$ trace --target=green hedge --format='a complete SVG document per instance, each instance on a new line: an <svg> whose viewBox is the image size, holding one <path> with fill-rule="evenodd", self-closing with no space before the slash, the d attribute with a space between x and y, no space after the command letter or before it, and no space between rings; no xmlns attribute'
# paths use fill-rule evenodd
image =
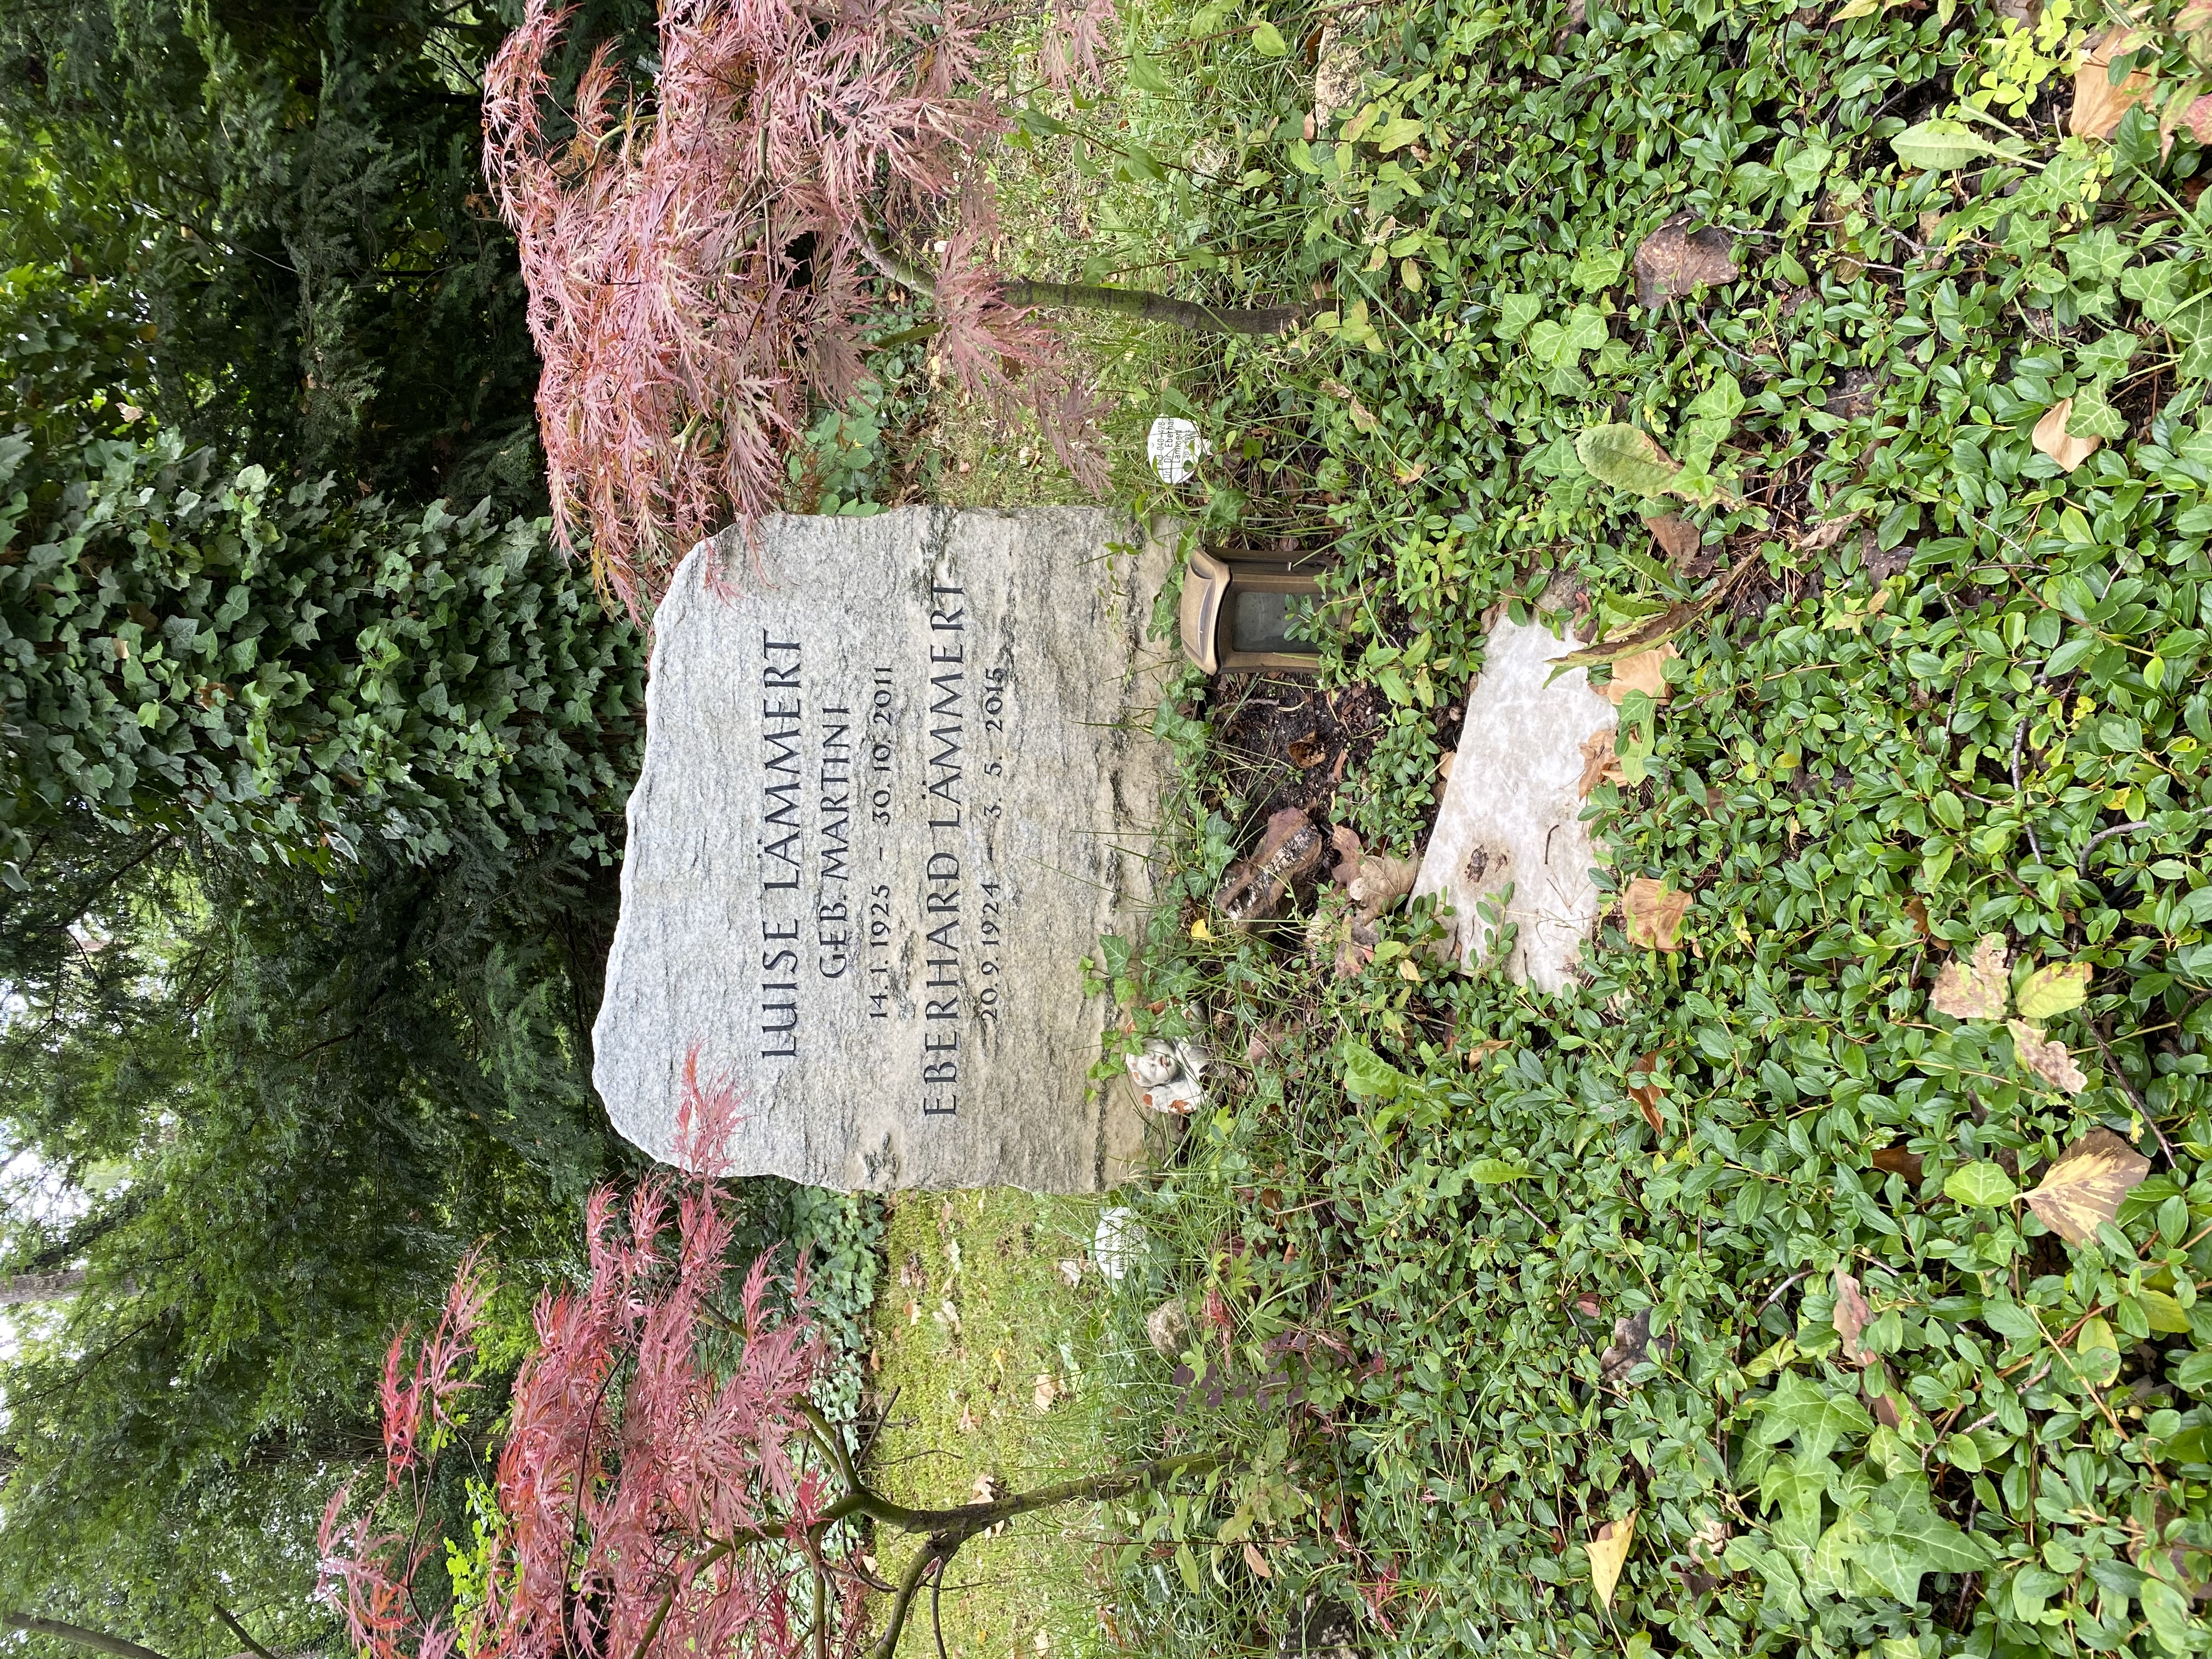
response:
<svg viewBox="0 0 2212 1659"><path fill-rule="evenodd" d="M376 498L346 500L327 479L286 487L256 465L232 471L164 431L137 443L100 438L42 453L20 435L0 446L0 695L7 710L7 796L0 815L17 860L42 822L78 800L113 817L187 817L217 842L343 852L375 836L428 857L470 836L497 847L519 836L544 839L573 854L605 857L638 731L644 646L635 629L601 611L583 574L550 546L544 521L494 522L486 504L459 515L441 502L412 513Z"/></svg>

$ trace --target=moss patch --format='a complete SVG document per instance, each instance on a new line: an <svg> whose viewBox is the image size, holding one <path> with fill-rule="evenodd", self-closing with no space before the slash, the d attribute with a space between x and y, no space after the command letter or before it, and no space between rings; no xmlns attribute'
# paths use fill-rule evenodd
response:
<svg viewBox="0 0 2212 1659"><path fill-rule="evenodd" d="M976 1192L903 1194L886 1203L885 1276L873 1313L870 1388L890 1413L869 1455L879 1488L903 1503L939 1504L969 1501L987 1474L1018 1491L1098 1470L1105 1459L1109 1289L1088 1255L1101 1202L996 1188ZM1116 1650L1100 1559L1101 1516L1087 1504L1025 1517L999 1536L971 1542L954 1561L941 1608L946 1652L956 1659L1102 1653ZM902 1647L928 1652L926 1604ZM894 1578L912 1547L902 1540L889 1546L882 1570Z"/></svg>

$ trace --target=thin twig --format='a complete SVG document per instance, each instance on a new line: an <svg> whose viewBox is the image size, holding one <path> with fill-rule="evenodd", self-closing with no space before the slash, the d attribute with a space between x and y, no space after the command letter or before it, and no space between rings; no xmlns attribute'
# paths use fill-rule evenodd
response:
<svg viewBox="0 0 2212 1659"><path fill-rule="evenodd" d="M2105 841L2123 834L2151 827L2147 821L2130 821L2104 830L2093 836L2076 859L2076 867L2080 867L2094 850Z"/></svg>
<svg viewBox="0 0 2212 1659"><path fill-rule="evenodd" d="M2024 740L2033 712L2022 714L2015 731L2011 750L2010 776L2016 800L2021 796L2021 763ZM2045 863L2045 857L2033 823L2023 811L2023 823L2038 863Z"/></svg>
<svg viewBox="0 0 2212 1659"><path fill-rule="evenodd" d="M1775 1289L1760 1305L1758 1312L1760 1316L1792 1286L1808 1276L1810 1270L1805 1270L1793 1275Z"/></svg>
<svg viewBox="0 0 2212 1659"><path fill-rule="evenodd" d="M2179 1170L2180 1165L2173 1150L2146 1103L2127 1079L2098 1022L2091 1021L2088 1027L2105 1060L2109 1073L2143 1121L2148 1125L2171 1168Z"/></svg>

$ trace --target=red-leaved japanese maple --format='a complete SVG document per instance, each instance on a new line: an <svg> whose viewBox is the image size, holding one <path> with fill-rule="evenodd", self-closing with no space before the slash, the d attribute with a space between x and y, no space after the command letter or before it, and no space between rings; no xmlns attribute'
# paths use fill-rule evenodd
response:
<svg viewBox="0 0 2212 1659"><path fill-rule="evenodd" d="M1102 406L1089 381L1034 307L1078 306L1212 329L1279 331L1296 310L1222 311L1131 290L1012 280L989 262L997 225L982 158L1011 125L1003 110L969 85L985 31L1001 15L966 0L663 0L650 96L627 82L602 45L564 112L556 109L547 64L569 15L547 0L526 0L523 18L486 73L484 167L500 211L518 235L532 335L544 363L538 408L557 529L567 542L587 530L598 574L635 613L653 600L681 553L732 517L749 523L779 505L786 456L805 427L811 398L840 404L859 386L874 283L885 278L927 295L935 307L935 349L966 389L1001 407L1026 404L1065 463L1093 489L1105 479L1094 425ZM1057 0L1043 60L1054 78L1095 77L1114 0ZM951 214L939 270L927 271L894 251L902 232Z"/></svg>
<svg viewBox="0 0 2212 1659"><path fill-rule="evenodd" d="M482 1597L454 1622L422 1613L415 1578L433 1556L427 1504L435 1457L455 1438L486 1287L477 1260L465 1261L435 1328L409 1353L404 1331L391 1345L382 1386L385 1456L382 1486L362 1501L342 1489L328 1504L319 1538L325 1595L340 1608L352 1648L368 1659L446 1659L458 1649L473 1659L852 1658L867 1644L865 1594L873 1587L891 1597L872 1652L888 1659L921 1589L940 1593L946 1565L967 1540L1020 1514L1066 1502L1122 1497L1216 1460L1182 1457L953 1509L921 1510L892 1503L870 1488L840 1435L809 1398L830 1351L809 1309L803 1259L787 1297L773 1291L769 1258L756 1261L728 1297L729 1200L718 1182L659 1176L641 1182L623 1201L603 1188L586 1206L590 1275L582 1288L544 1295L534 1311L537 1346L518 1372L494 1488L499 1520L490 1540ZM688 1079L679 1115L679 1154L690 1167L714 1170L735 1111L732 1092ZM896 1584L878 1583L861 1558L860 1526L921 1537Z"/></svg>

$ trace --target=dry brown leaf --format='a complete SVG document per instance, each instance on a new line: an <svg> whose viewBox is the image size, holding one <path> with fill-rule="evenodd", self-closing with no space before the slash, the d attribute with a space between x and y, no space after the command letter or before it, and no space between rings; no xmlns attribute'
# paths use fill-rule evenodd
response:
<svg viewBox="0 0 2212 1659"><path fill-rule="evenodd" d="M1879 1149L1872 1153L1870 1160L1875 1170L1900 1176L1909 1188L1917 1189L1923 1179L1924 1167L1921 1156L1902 1148L1893 1146Z"/></svg>
<svg viewBox="0 0 2212 1659"><path fill-rule="evenodd" d="M1626 935L1632 946L1674 952L1681 949L1679 933L1692 896L1686 891L1674 891L1662 880L1639 876L1630 882L1622 898Z"/></svg>
<svg viewBox="0 0 2212 1659"><path fill-rule="evenodd" d="M2100 1223L2112 1221L2127 1194L2148 1175L2151 1164L2123 1139L2107 1128L2092 1129L2054 1163L2027 1199L2031 1208L2050 1227L2075 1246L2090 1243Z"/></svg>
<svg viewBox="0 0 2212 1659"><path fill-rule="evenodd" d="M1257 1576L1263 1578L1272 1578L1272 1571L1262 1554L1249 1539L1243 1544L1243 1553L1246 1565Z"/></svg>
<svg viewBox="0 0 2212 1659"><path fill-rule="evenodd" d="M1698 527L1680 514L1669 514L1642 520L1669 562L1679 565L1697 556L1702 549L1702 536Z"/></svg>
<svg viewBox="0 0 2212 1659"><path fill-rule="evenodd" d="M1287 744L1286 753L1292 764L1302 769L1310 769L1320 765L1327 757L1326 748L1318 739L1318 732L1310 732Z"/></svg>
<svg viewBox="0 0 2212 1659"><path fill-rule="evenodd" d="M2007 1022L2014 1040L2016 1058L2026 1069L2044 1081L2072 1095L2085 1091L2088 1081L2063 1043L2045 1040L2040 1029L2016 1018Z"/></svg>
<svg viewBox="0 0 2212 1659"><path fill-rule="evenodd" d="M1823 550L1835 544L1862 515L1852 511L1818 523L1796 539L1795 544L1799 550L1808 551Z"/></svg>
<svg viewBox="0 0 2212 1659"><path fill-rule="evenodd" d="M2071 397L2059 399L2039 421L2033 432L2033 448L2054 459L2064 471L2070 473L2100 447L2102 440L2095 436L2075 437L2065 430L2071 416Z"/></svg>
<svg viewBox="0 0 2212 1659"><path fill-rule="evenodd" d="M2212 96L2205 96L2191 100L2182 117L2195 141L2201 145L2212 145Z"/></svg>
<svg viewBox="0 0 2212 1659"><path fill-rule="evenodd" d="M1664 664L1679 655L1670 641L1644 651L1618 659L1613 663L1611 681L1600 690L1618 708L1631 690L1643 690L1656 703L1665 703L1671 696L1671 687L1662 675Z"/></svg>
<svg viewBox="0 0 2212 1659"><path fill-rule="evenodd" d="M1339 970L1342 973L1346 959L1355 960L1359 966L1352 971L1357 972L1372 961L1376 945L1381 942L1379 930L1374 922L1363 921L1357 915L1346 918L1346 945L1339 958Z"/></svg>
<svg viewBox="0 0 2212 1659"><path fill-rule="evenodd" d="M1314 113L1318 121L1327 121L1336 111L1351 106L1358 99L1368 64L1362 27L1367 14L1364 7L1355 7L1325 24L1320 43L1313 89Z"/></svg>
<svg viewBox="0 0 2212 1659"><path fill-rule="evenodd" d="M1501 1051L1508 1046L1506 1039L1491 1038L1470 1042L1465 1052L1465 1063L1470 1067L1477 1066L1492 1054Z"/></svg>
<svg viewBox="0 0 2212 1659"><path fill-rule="evenodd" d="M1362 844L1357 834L1347 826L1337 825L1331 829L1330 843L1339 857L1332 872L1332 878L1346 886L1358 873L1363 858Z"/></svg>
<svg viewBox="0 0 2212 1659"><path fill-rule="evenodd" d="M1632 1542L1638 1512L1632 1510L1624 1518L1606 1522L1593 1534L1586 1546L1591 1569L1593 1585L1601 1602L1608 1610Z"/></svg>
<svg viewBox="0 0 2212 1659"><path fill-rule="evenodd" d="M1938 974L1931 1000L1935 1010L1956 1019L2004 1018L2009 1000L2008 954L2002 936L1991 934L1978 941L1970 962L1947 963Z"/></svg>
<svg viewBox="0 0 2212 1659"><path fill-rule="evenodd" d="M1875 1356L1869 1356L1869 1363L1862 1377L1862 1394L1868 1408L1878 1424L1893 1430L1901 1429L1905 1419L1887 1368Z"/></svg>
<svg viewBox="0 0 2212 1659"><path fill-rule="evenodd" d="M1611 1342L1600 1356L1601 1382L1610 1384L1619 1382L1648 1358L1650 1334L1650 1312L1647 1308L1629 1317L1615 1319Z"/></svg>
<svg viewBox="0 0 2212 1659"><path fill-rule="evenodd" d="M1686 211L1669 218L1651 233L1636 250L1634 263L1638 301L1645 307L1656 308L1670 298L1692 294L1704 287L1735 281L1738 274L1733 256L1733 240L1727 232L1711 227L1689 234L1685 228L1694 216Z"/></svg>
<svg viewBox="0 0 2212 1659"><path fill-rule="evenodd" d="M1924 901L1916 895L1906 901L1903 908L1908 918L1912 921L1918 933L1923 940L1932 941L1934 938L1930 920Z"/></svg>
<svg viewBox="0 0 2212 1659"><path fill-rule="evenodd" d="M1055 1376L1048 1373L1036 1374L1033 1385L1032 1396L1036 1409L1041 1413L1048 1412L1063 1392Z"/></svg>
<svg viewBox="0 0 2212 1659"><path fill-rule="evenodd" d="M2146 100L2154 83L2152 76L2141 70L2130 72L2117 88L2109 82L2109 69L2113 61L2142 44L2142 37L2130 31L2108 29L2087 45L2074 72L2074 100L2068 127L2073 137L2107 139L2128 109Z"/></svg>
<svg viewBox="0 0 2212 1659"><path fill-rule="evenodd" d="M1841 1338L1841 1352L1846 1363L1863 1368L1876 1357L1861 1345L1861 1335L1873 1316L1856 1279L1838 1267L1834 1273L1835 1304L1831 1322Z"/></svg>
<svg viewBox="0 0 2212 1659"><path fill-rule="evenodd" d="M1659 1102L1667 1091L1656 1078L1658 1054L1656 1050L1642 1056L1629 1068L1632 1074L1640 1072L1645 1075L1644 1084L1628 1086L1626 1093L1635 1102L1655 1137L1664 1134L1664 1122L1659 1109Z"/></svg>
<svg viewBox="0 0 2212 1659"><path fill-rule="evenodd" d="M1581 750L1583 765L1577 787L1578 799L1587 799L1595 788L1605 783L1624 783L1625 775L1617 751L1617 728L1608 727L1592 732L1583 742Z"/></svg>
<svg viewBox="0 0 2212 1659"><path fill-rule="evenodd" d="M1061 1259L1057 1263L1057 1268L1065 1283L1071 1288L1079 1287L1081 1281L1084 1264L1080 1259Z"/></svg>
<svg viewBox="0 0 2212 1659"><path fill-rule="evenodd" d="M1688 1553L1692 1561L1703 1565L1717 1565L1721 1563L1726 1547L1734 1535L1732 1528L1715 1515L1706 1518L1688 1540Z"/></svg>

